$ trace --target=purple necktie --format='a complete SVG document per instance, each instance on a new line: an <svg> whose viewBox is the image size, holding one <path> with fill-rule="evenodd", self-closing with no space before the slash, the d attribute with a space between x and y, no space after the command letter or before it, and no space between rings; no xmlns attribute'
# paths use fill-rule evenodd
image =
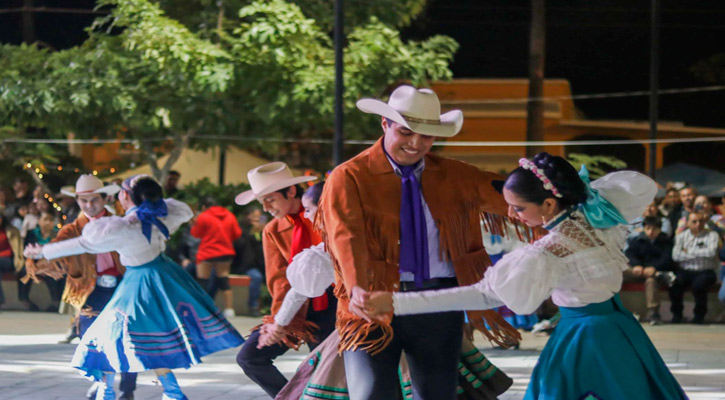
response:
<svg viewBox="0 0 725 400"><path fill-rule="evenodd" d="M410 166L401 166L394 162L401 172L402 190L400 216L400 249L399 268L400 272L412 272L417 287L421 288L424 280L428 280L430 276L429 260L427 236L427 229L421 195L420 185L415 174L416 165Z"/></svg>

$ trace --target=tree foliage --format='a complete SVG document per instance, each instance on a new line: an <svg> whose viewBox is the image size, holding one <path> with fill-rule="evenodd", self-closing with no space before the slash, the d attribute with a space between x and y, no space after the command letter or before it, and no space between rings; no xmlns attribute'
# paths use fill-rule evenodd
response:
<svg viewBox="0 0 725 400"><path fill-rule="evenodd" d="M78 47L53 53L30 45L0 45L0 124L21 129L28 127L43 129L50 137L64 137L70 131L82 138L133 138L156 176L162 180L187 145L198 148L220 145L211 135L289 139L330 137L333 123L334 57L328 15L322 11L332 6L332 1L310 0L293 3L281 0L257 1L228 0L221 2L206 0L183 2L176 0L99 0L98 5L110 9L110 14L98 19L89 30L89 39ZM404 42L395 27L409 23L425 4L423 0L406 0L383 13L383 5L396 3L390 0L375 0L370 2L351 2L348 12L352 14L345 52L345 110L352 110L358 97L380 95L394 82L406 81L420 85L431 79L446 79L452 77L448 67L458 46L451 38L437 36L421 42ZM362 138L374 122L355 113L346 113L346 135L351 138ZM167 152L172 153L167 164L158 165L158 157ZM397 15L393 11L406 3L412 11ZM182 21L169 17L162 7L168 7ZM262 148L272 151L279 147L266 145ZM233 14L227 9L241 7ZM238 142L248 146L256 143Z"/></svg>

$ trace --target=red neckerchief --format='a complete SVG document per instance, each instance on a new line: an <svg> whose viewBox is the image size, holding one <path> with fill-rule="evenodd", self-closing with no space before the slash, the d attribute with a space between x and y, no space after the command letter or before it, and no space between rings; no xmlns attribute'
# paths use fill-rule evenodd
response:
<svg viewBox="0 0 725 400"><path fill-rule="evenodd" d="M313 243L313 234L310 230L310 228L303 219L304 208L301 206L298 212L289 216L294 226L291 247L291 254L288 262L291 263L294 256L317 243ZM322 311L328 309L328 302L327 293L325 293L320 296L312 298L313 311Z"/></svg>

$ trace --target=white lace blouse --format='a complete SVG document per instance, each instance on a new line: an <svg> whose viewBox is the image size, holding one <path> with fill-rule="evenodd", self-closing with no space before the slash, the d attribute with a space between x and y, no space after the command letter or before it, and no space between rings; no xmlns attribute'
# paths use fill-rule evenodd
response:
<svg viewBox="0 0 725 400"><path fill-rule="evenodd" d="M596 229L590 226L582 213L576 211L557 225L542 239L506 254L497 264L486 271L483 279L474 285L437 291L395 293L393 297L395 314L399 315L457 310L471 310L488 309L505 305L518 314L532 314L540 304L550 296L556 305L566 307L579 307L607 300L621 289L622 273L629 266L622 250L627 230L622 226L605 229ZM620 172L613 178L608 175L605 179L592 182L592 187L616 206L627 220L636 218L652 200L656 192L656 187L653 181L643 175L632 172ZM608 199L615 193L617 198Z"/></svg>
<svg viewBox="0 0 725 400"><path fill-rule="evenodd" d="M165 250L166 237L161 233L157 227L153 226L150 241L143 235L140 224L133 210L123 217L114 216L101 218L90 222L83 229L82 236L54 243L44 245L42 251L44 259L52 259L86 253L94 254L115 251L119 253L121 264L128 267L138 266L154 260ZM165 199L168 210L168 215L159 219L168 229L171 234L192 218L193 213L187 204L173 199Z"/></svg>

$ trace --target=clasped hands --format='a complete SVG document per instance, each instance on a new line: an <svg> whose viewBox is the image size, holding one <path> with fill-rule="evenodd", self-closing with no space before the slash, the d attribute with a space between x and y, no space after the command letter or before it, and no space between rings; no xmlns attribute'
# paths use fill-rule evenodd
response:
<svg viewBox="0 0 725 400"><path fill-rule="evenodd" d="M391 292L379 291L367 291L359 286L353 286L350 292L350 297L349 310L357 316L369 322L377 322L385 324L389 324L392 319L393 307L393 295Z"/></svg>
<svg viewBox="0 0 725 400"><path fill-rule="evenodd" d="M42 245L34 244L30 244L25 247L25 248L23 252L24 257L26 258L33 259L43 259L44 257L42 252L43 248L43 246Z"/></svg>

